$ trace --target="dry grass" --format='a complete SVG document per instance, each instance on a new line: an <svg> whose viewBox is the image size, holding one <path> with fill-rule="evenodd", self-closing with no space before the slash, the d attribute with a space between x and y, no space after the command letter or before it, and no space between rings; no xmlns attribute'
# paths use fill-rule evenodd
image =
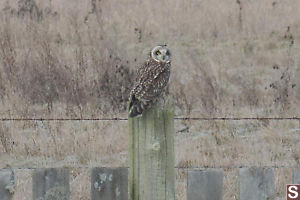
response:
<svg viewBox="0 0 300 200"><path fill-rule="evenodd" d="M13 166L40 167L55 167L68 166L72 167L81 166L105 166L110 167L127 166L127 151L128 139L125 122L121 123L105 122L79 122L27 122L13 123L7 124L11 127L8 133L14 142L13 151L0 156L1 162L0 167L2 168L8 165ZM0 145L0 151L5 153L5 149L2 150Z"/></svg>
<svg viewBox="0 0 300 200"><path fill-rule="evenodd" d="M52 29L56 20L63 22L55 16L42 15L42 11L37 11L41 17L35 18L33 14L37 5L29 3L34 1L18 1L18 10L16 11L8 6L6 9L12 11L2 15L1 38L0 46L1 52L1 77L7 77L0 80L4 83L1 89L1 96L10 98L11 92L14 92L13 98L22 98L21 103L24 110L28 110L30 106L45 106L50 114L53 110L53 105L58 102L66 105L67 107L78 108L79 112L78 115L81 116L83 107L91 106L95 113L106 113L111 110L113 112L122 112L126 109L129 90L132 84L133 76L132 70L128 67L129 62L120 57L113 47L107 41L97 40L88 32L81 30L88 27L79 19L74 18L75 12L68 13L72 16L65 16L63 20L65 24L69 24L68 28L60 29ZM67 108L64 114L68 116L70 111ZM27 7L33 6L33 8L22 8Z"/></svg>
<svg viewBox="0 0 300 200"><path fill-rule="evenodd" d="M223 174L224 175L223 182L223 199L234 200L238 200L239 198L239 187L238 170L236 169L226 169L225 167Z"/></svg>
<svg viewBox="0 0 300 200"><path fill-rule="evenodd" d="M87 200L91 199L90 198L91 182L91 178L90 176L91 172L89 169L85 169L71 168L70 175L70 199Z"/></svg>
<svg viewBox="0 0 300 200"><path fill-rule="evenodd" d="M14 170L15 178L15 192L13 196L13 200L27 200L32 199L32 170L26 169L24 170Z"/></svg>
<svg viewBox="0 0 300 200"><path fill-rule="evenodd" d="M223 167L228 168L232 167L269 166L297 166L299 163L299 149L297 144L299 131L299 122L295 121L237 121L233 122L213 121L191 122L177 120L175 124L176 135L175 136L175 165L181 167ZM12 142L9 146L12 150L7 153L3 145L0 145L1 159L0 167L4 167L8 165L19 167L51 167L68 166L72 167L81 166L105 166L109 167L128 166L128 133L126 121L117 122L77 121L54 121L50 122L44 121L28 121L26 122L12 122L6 123L7 129L6 134L9 135Z"/></svg>
<svg viewBox="0 0 300 200"><path fill-rule="evenodd" d="M9 155L13 150L14 140L13 142L12 136L9 130L5 125L1 124L0 125L0 141L3 148L4 152L5 153Z"/></svg>
<svg viewBox="0 0 300 200"><path fill-rule="evenodd" d="M176 199L185 200L187 199L187 170L185 169L179 169L175 170L175 194Z"/></svg>
<svg viewBox="0 0 300 200"><path fill-rule="evenodd" d="M70 117L123 115L127 104L128 94L133 82L135 68L143 61L150 47L158 43L168 43L173 51L173 64L171 84L171 91L178 106L177 115L217 116L289 116L299 114L299 102L300 84L298 79L300 59L297 55L300 24L297 11L300 6L299 1L279 2L268 1L260 2L223 2L217 0L200 2L191 0L186 2L165 0L153 6L151 1L138 2L131 0L121 3L113 1L74 1L70 2L58 1L48 1L21 0L3 2L0 6L3 11L0 17L0 59L0 97L3 103L2 115L19 117L21 112L24 117L44 116ZM168 9L158 9L166 6Z"/></svg>
<svg viewBox="0 0 300 200"><path fill-rule="evenodd" d="M132 0L120 1L112 0L108 1L52 0L37 1L31 0L0 1L0 116L10 118L62 118L82 117L89 118L117 116L127 116L126 109L128 94L133 82L135 69L143 62L149 49L154 45L161 43L167 43L173 51L172 72L170 91L176 102L176 115L204 117L255 117L259 116L280 117L300 116L300 59L299 55L300 25L300 0L282 1L243 1L239 4L235 1L208 0L198 1L165 0L157 2ZM10 165L18 167L103 166L127 166L127 129L125 123L97 122L33 122L0 122L0 168ZM222 122L199 122L184 121L176 123L176 165L186 167L205 166L209 167L238 165L247 166L292 166L299 165L300 151L296 142L299 138L299 122L278 121ZM235 170L227 170L225 176L224 199L237 199L236 176ZM185 184L186 172L179 170L177 174L177 197L185 200ZM79 172L75 170L71 187L82 181L87 182L86 172ZM277 182L281 184L288 179L280 171ZM71 195L86 199L87 194L78 192ZM282 197L282 190L277 188L278 196ZM79 191L86 191L86 186L80 186ZM14 196L20 197L21 192Z"/></svg>
<svg viewBox="0 0 300 200"><path fill-rule="evenodd" d="M287 169L276 169L274 175L275 173L275 190L276 196L275 200L283 199L286 198L286 187L285 189L286 184L291 183L293 182L292 177L292 170L289 168L285 168Z"/></svg>
<svg viewBox="0 0 300 200"><path fill-rule="evenodd" d="M272 121L266 122L254 121L244 122L240 121L236 122L224 122L220 121L216 122L194 122L187 125L177 124L177 130L189 130L184 132L178 132L175 138L176 154L176 165L184 167L222 167L257 166L297 166L299 163L299 153L297 145L299 129L299 124L297 121L291 122L287 121L277 122ZM180 127L189 127L184 129Z"/></svg>

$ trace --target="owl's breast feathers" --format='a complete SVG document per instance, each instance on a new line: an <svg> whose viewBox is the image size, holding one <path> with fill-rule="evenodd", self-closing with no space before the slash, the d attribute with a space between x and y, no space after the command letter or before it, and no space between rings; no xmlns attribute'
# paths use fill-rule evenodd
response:
<svg viewBox="0 0 300 200"><path fill-rule="evenodd" d="M130 94L130 98L129 113L130 117L134 117L141 114L145 109L149 109L153 103L155 103L157 99L161 96L167 85L169 80L170 74L170 63L160 63L155 61L151 59L138 69L136 80L134 87Z"/></svg>

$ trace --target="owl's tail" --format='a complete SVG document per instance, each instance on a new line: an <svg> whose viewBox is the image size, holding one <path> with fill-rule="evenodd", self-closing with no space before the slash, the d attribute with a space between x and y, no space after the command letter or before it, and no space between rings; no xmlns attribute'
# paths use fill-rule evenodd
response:
<svg viewBox="0 0 300 200"><path fill-rule="evenodd" d="M139 100L134 97L134 95L133 95L130 100L129 111L129 117L135 117L141 115L145 109L143 103L139 101Z"/></svg>

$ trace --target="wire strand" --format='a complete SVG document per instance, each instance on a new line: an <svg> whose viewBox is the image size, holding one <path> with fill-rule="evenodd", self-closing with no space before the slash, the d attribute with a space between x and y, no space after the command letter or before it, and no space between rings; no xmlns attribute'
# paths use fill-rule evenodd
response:
<svg viewBox="0 0 300 200"><path fill-rule="evenodd" d="M300 117L211 117L213 118L207 117L174 117L174 120L181 120L202 121L227 121L231 121L250 120L300 120ZM117 118L0 118L0 121L126 121L129 119L127 118L121 118L115 117Z"/></svg>
<svg viewBox="0 0 300 200"><path fill-rule="evenodd" d="M300 167L298 166L290 166L280 165L276 165L268 166L270 165L262 166L254 166L256 165L250 166L242 165L238 166L234 165L235 166L187 166L189 167L181 166L174 166L175 169L189 170L206 169L233 169L252 168L272 168L277 169L284 168L282 169L293 168L297 169ZM22 170L33 170L45 168L58 168L83 169L106 168L117 168L115 167L110 167L104 166L106 167L100 166L71 166L51 167L16 167L10 166L6 168L0 168L3 169ZM127 166L123 167L120 168L130 168Z"/></svg>

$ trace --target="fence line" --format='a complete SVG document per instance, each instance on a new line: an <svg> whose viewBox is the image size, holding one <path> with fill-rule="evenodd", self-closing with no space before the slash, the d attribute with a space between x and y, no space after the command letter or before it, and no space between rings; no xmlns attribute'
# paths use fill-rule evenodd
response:
<svg viewBox="0 0 300 200"><path fill-rule="evenodd" d="M203 121L240 121L245 120L243 121L252 120L300 120L300 117L211 117L213 118L205 117L174 117L174 120L182 120ZM1 118L0 121L126 121L129 119L127 118Z"/></svg>
<svg viewBox="0 0 300 200"><path fill-rule="evenodd" d="M128 187L127 183L128 179L128 168L92 168L91 174L90 189L91 200L99 199L100 198L104 200L128 200ZM282 194L277 194L275 190L276 172L271 168L253 167L251 168L240 168L238 174L238 190L239 199L244 200L252 200L273 198L277 195L284 195ZM33 199L49 198L69 200L71 191L70 190L70 169L64 168L40 168L33 171L32 176L32 193ZM222 200L223 196L224 181L223 180L226 175L224 173L226 170L207 168L209 169L199 170L191 169L187 171L187 179L185 184L187 185L187 200L202 200L209 199ZM1 200L12 200L14 194L18 189L18 185L14 184L20 181L15 180L14 169L5 169L0 171L0 192ZM300 183L300 170L299 166L292 170L293 176L289 183Z"/></svg>
<svg viewBox="0 0 300 200"><path fill-rule="evenodd" d="M126 168L94 168L91 173L91 200L97 200L101 199L106 200L127 200L128 198L128 169Z"/></svg>
<svg viewBox="0 0 300 200"><path fill-rule="evenodd" d="M255 200L272 199L276 196L275 189L275 179L274 170L272 169L263 169L259 168L255 169L244 168L239 170L239 182L240 200ZM286 185L282 185L283 188Z"/></svg>
<svg viewBox="0 0 300 200"><path fill-rule="evenodd" d="M187 187L187 199L190 200L206 200L210 199L217 200L221 200L222 198L223 176L223 171L219 170L207 170L203 171L195 170L190 170L189 172L188 170Z"/></svg>
<svg viewBox="0 0 300 200"><path fill-rule="evenodd" d="M69 170L65 168L50 168L46 169L35 169L32 175L32 192L33 200L50 199L61 199L65 200L69 199L70 195L69 174Z"/></svg>
<svg viewBox="0 0 300 200"><path fill-rule="evenodd" d="M14 173L12 171L8 170L0 170L0 199L3 200L11 200L14 193Z"/></svg>
<svg viewBox="0 0 300 200"><path fill-rule="evenodd" d="M263 168L286 169L291 169L300 168L300 166L299 165L291 166L278 165L266 166L254 166L256 165L248 166L244 165L242 166L238 166L232 165L234 166L174 166L175 169L191 170L208 169L206 168L213 169L232 169L251 168ZM8 167L10 168L6 168L0 169L1 170L9 169L16 170L32 170L41 169L38 167ZM88 166L69 166L65 168L70 168L70 169L74 168L81 169L91 169L91 170L95 168L95 166L92 167ZM124 168L128 169L130 167L125 166L120 168ZM106 168L104 167L98 166L101 168ZM119 168L120 167L115 167L117 168ZM113 168L115 168L114 167L110 167ZM50 166L49 168L51 168Z"/></svg>

